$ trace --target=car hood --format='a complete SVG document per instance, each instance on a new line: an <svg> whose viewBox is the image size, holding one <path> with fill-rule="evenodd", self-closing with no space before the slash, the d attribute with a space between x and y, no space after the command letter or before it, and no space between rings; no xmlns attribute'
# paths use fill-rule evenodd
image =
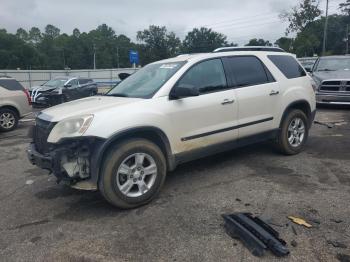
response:
<svg viewBox="0 0 350 262"><path fill-rule="evenodd" d="M95 96L93 97L89 97L65 103L43 110L38 116L39 118L47 121L56 122L60 121L64 119L82 115L93 114L100 111L105 110L109 108L120 106L142 100L143 99L137 98L111 97L105 96Z"/></svg>
<svg viewBox="0 0 350 262"><path fill-rule="evenodd" d="M29 90L30 91L37 91L35 90L42 91L51 91L57 89L57 87L41 86L32 86L34 87L30 87Z"/></svg>
<svg viewBox="0 0 350 262"><path fill-rule="evenodd" d="M317 71L313 73L313 78L319 82L321 82L325 80L337 80L337 79L341 80L345 80L350 79L350 70L338 70L336 71Z"/></svg>

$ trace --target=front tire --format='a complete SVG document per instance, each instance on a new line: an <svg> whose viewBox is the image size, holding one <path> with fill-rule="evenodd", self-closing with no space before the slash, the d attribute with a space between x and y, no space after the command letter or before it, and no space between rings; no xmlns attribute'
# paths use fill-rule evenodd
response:
<svg viewBox="0 0 350 262"><path fill-rule="evenodd" d="M303 111L296 109L292 109L294 110L289 111L285 118L283 120L278 138L277 144L279 151L287 155L292 155L300 153L304 148L308 137L309 129L309 122L307 117Z"/></svg>
<svg viewBox="0 0 350 262"><path fill-rule="evenodd" d="M134 208L148 203L156 197L165 181L166 175L166 163L164 155L158 146L148 140L142 139L132 139L117 144L108 151L103 163L102 171L99 181L99 190L106 200L116 207L124 209Z"/></svg>
<svg viewBox="0 0 350 262"><path fill-rule="evenodd" d="M18 125L19 117L17 113L13 110L5 108L0 109L0 131L3 132L8 132L14 130Z"/></svg>

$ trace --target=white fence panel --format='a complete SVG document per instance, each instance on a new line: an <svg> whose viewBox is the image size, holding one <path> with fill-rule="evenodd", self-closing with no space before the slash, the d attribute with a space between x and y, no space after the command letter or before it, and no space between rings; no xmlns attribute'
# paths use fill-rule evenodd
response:
<svg viewBox="0 0 350 262"><path fill-rule="evenodd" d="M0 70L0 76L3 75L12 77L21 83L24 87L28 88L34 86L40 85L49 80L53 78L62 76L83 77L88 77L93 79L98 83L100 82L108 85L108 83L119 80L118 73L133 73L138 69L132 68L121 68L119 69L100 69L92 70L94 69L76 70Z"/></svg>

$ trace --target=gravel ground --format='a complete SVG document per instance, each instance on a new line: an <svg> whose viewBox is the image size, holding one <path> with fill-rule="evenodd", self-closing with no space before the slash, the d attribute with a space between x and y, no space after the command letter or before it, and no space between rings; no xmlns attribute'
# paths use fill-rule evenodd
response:
<svg viewBox="0 0 350 262"><path fill-rule="evenodd" d="M282 156L275 152L269 142L239 149L183 165L169 175L160 196L149 205L134 210L124 211L113 208L96 192L77 191L64 185L57 185L53 177L32 165L26 160L25 149L30 139L26 137L31 121L21 123L20 128L13 132L0 135L0 219L0 261L7 261L259 261L238 240L234 240L224 233L221 213L250 212L266 219L285 239L292 253L281 261L350 261L350 138L350 108L319 108L316 119L321 122L334 123L333 129L320 125L313 125L306 151L296 156ZM310 229L294 224L287 219L288 215L302 217L313 225ZM280 260L268 252L261 260L269 261Z"/></svg>

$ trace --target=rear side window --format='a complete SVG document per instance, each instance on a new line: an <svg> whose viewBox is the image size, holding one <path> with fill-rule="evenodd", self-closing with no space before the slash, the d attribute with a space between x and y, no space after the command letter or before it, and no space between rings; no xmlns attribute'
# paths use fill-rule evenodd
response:
<svg viewBox="0 0 350 262"><path fill-rule="evenodd" d="M185 86L189 88L197 88L201 94L213 92L220 91L227 88L226 76L225 75L222 63L220 59L211 59L213 60L208 60L195 65L185 73L176 86Z"/></svg>
<svg viewBox="0 0 350 262"><path fill-rule="evenodd" d="M291 56L281 55L268 55L268 57L277 67L285 76L285 77L289 79L301 77L306 76L306 74L304 70L299 64L296 60L296 59Z"/></svg>
<svg viewBox="0 0 350 262"><path fill-rule="evenodd" d="M93 81L91 80L93 79L79 79L79 84L86 84Z"/></svg>
<svg viewBox="0 0 350 262"><path fill-rule="evenodd" d="M267 70L260 60L253 56L238 56L234 57L229 57L225 58L225 64L227 64L230 69L230 73L233 76L236 86L239 87L249 86L262 84L272 82L274 81L272 75Z"/></svg>
<svg viewBox="0 0 350 262"><path fill-rule="evenodd" d="M23 90L24 90L23 86L17 81L13 79L0 79L0 86L8 90L14 91Z"/></svg>

